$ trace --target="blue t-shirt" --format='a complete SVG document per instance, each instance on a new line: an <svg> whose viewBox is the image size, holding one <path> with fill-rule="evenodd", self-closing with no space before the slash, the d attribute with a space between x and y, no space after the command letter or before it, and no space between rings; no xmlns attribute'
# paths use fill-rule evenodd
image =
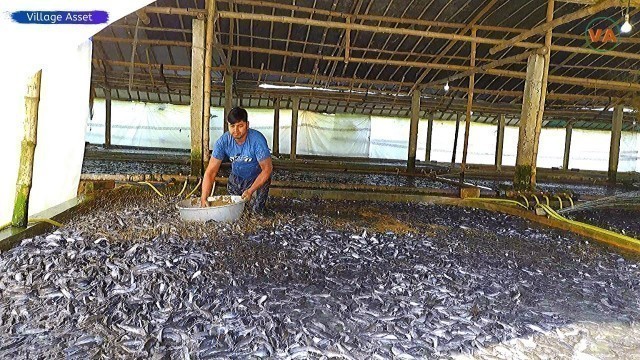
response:
<svg viewBox="0 0 640 360"><path fill-rule="evenodd" d="M216 142L212 154L213 157L222 161L228 158L231 162L232 174L243 179L253 179L257 177L261 171L259 162L270 157L270 151L268 147L267 141L263 134L256 130L250 128L245 142L240 146L229 132L224 133Z"/></svg>

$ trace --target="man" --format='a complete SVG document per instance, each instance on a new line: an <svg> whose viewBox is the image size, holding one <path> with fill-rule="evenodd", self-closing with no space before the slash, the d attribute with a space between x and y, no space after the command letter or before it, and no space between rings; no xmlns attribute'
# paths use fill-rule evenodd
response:
<svg viewBox="0 0 640 360"><path fill-rule="evenodd" d="M250 128L246 109L236 107L231 110L227 116L229 131L223 134L216 142L207 168L203 177L201 203L203 207L207 206L207 199L210 193L218 171L223 160L228 158L231 162L231 174L228 180L227 189L230 195L241 195L243 199L246 199L254 212L264 212L273 169L270 151L265 136L258 131Z"/></svg>

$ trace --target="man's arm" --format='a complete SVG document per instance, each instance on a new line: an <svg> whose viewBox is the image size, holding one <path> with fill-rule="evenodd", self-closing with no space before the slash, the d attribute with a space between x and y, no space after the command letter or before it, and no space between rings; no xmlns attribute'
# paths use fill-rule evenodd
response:
<svg viewBox="0 0 640 360"><path fill-rule="evenodd" d="M261 168L261 172L253 183L250 188L243 192L242 198L249 200L254 192L267 182L271 175L273 170L273 167L271 158L270 156L259 162Z"/></svg>
<svg viewBox="0 0 640 360"><path fill-rule="evenodd" d="M214 157L211 157L208 165L203 177L202 187L201 202L201 207L207 207L207 199L212 189L215 178L219 170L222 161Z"/></svg>

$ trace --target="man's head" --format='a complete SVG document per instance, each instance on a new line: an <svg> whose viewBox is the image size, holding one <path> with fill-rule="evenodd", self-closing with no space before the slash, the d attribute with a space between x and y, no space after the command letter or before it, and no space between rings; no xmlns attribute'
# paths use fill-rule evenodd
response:
<svg viewBox="0 0 640 360"><path fill-rule="evenodd" d="M249 126L248 117L247 111L240 107L233 107L229 112L227 116L227 121L229 125L229 131L232 136L238 141L244 141L247 135Z"/></svg>

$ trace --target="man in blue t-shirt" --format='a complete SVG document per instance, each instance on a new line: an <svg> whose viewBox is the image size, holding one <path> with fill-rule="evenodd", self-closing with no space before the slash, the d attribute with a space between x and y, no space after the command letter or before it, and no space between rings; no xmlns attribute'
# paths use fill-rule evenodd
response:
<svg viewBox="0 0 640 360"><path fill-rule="evenodd" d="M207 199L210 193L216 176L223 160L227 159L231 161L231 174L228 180L227 189L230 195L240 195L249 201L253 210L257 212L264 212L270 184L273 167L269 148L265 136L258 131L249 128L248 115L246 109L236 107L231 110L227 116L229 131L223 134L216 142L207 168L203 177L201 201L202 207L207 206Z"/></svg>

